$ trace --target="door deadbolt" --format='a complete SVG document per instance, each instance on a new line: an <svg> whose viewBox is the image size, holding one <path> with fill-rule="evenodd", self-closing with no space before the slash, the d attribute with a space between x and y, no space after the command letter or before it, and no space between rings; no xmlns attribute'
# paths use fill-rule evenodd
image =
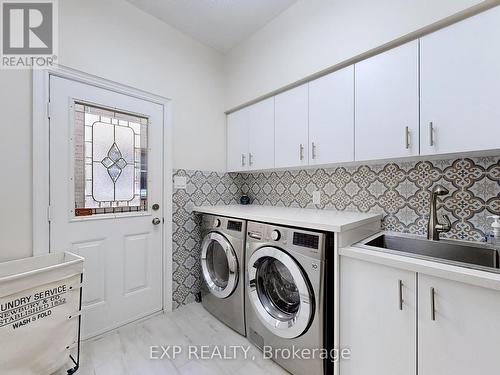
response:
<svg viewBox="0 0 500 375"><path fill-rule="evenodd" d="M152 209L156 211L157 210L158 210L160 206L158 206L160 205L156 203L152 205Z"/></svg>

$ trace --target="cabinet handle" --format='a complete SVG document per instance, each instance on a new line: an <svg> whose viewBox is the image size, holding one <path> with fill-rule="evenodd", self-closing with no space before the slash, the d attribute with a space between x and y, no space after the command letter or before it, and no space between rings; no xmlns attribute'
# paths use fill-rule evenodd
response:
<svg viewBox="0 0 500 375"><path fill-rule="evenodd" d="M429 144L432 148L433 147L435 142L434 141L434 131L433 122L430 122L429 125Z"/></svg>
<svg viewBox="0 0 500 375"><path fill-rule="evenodd" d="M402 280L398 280L398 284L399 298L399 310L403 311L403 282Z"/></svg>
<svg viewBox="0 0 500 375"><path fill-rule="evenodd" d="M312 151L311 153L312 155L312 159L316 159L316 145L313 141L311 145L312 147L311 146Z"/></svg>
<svg viewBox="0 0 500 375"><path fill-rule="evenodd" d="M430 290L431 309L431 320L434 321L436 320L435 307L435 290L433 286Z"/></svg>
<svg viewBox="0 0 500 375"><path fill-rule="evenodd" d="M410 148L410 133L409 128L407 125L405 128L405 148L408 149Z"/></svg>
<svg viewBox="0 0 500 375"><path fill-rule="evenodd" d="M242 154L241 157L241 166L245 166L245 154Z"/></svg>
<svg viewBox="0 0 500 375"><path fill-rule="evenodd" d="M299 147L299 157L301 161L304 159L304 148L303 144L300 144Z"/></svg>
<svg viewBox="0 0 500 375"><path fill-rule="evenodd" d="M252 166L253 164L253 154L251 153L249 153L249 166Z"/></svg>

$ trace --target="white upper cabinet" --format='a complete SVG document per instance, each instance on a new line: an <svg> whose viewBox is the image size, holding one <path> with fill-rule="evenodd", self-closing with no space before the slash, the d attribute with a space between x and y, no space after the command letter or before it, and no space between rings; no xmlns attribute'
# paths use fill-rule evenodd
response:
<svg viewBox="0 0 500 375"><path fill-rule="evenodd" d="M249 141L248 154L248 166L250 170L257 170L273 168L274 164L274 97L260 102L248 108L248 137Z"/></svg>
<svg viewBox="0 0 500 375"><path fill-rule="evenodd" d="M288 168L360 161L366 161L428 155L500 149L500 35L500 10L499 6L413 41L312 81L229 115L227 127L227 165L229 171L247 171L277 168Z"/></svg>
<svg viewBox="0 0 500 375"><path fill-rule="evenodd" d="M309 83L309 164L313 165L354 161L354 67L350 66L313 81Z"/></svg>
<svg viewBox="0 0 500 375"><path fill-rule="evenodd" d="M421 60L421 150L422 155L493 149L500 149L500 6L421 38L420 48Z"/></svg>
<svg viewBox="0 0 500 375"><path fill-rule="evenodd" d="M274 168L274 98L271 98L232 113L227 116L227 168L229 172L258 170L264 169Z"/></svg>
<svg viewBox="0 0 500 375"><path fill-rule="evenodd" d="M446 374L461 375L479 374L484 375L495 375L499 373L498 366L500 319L500 291L479 287L445 279L419 274L418 299L419 303L418 312L418 364L419 374L432 375L442 375Z"/></svg>
<svg viewBox="0 0 500 375"><path fill-rule="evenodd" d="M419 155L419 100L418 41L414 41L363 61L355 65L355 160L372 160Z"/></svg>
<svg viewBox="0 0 500 375"><path fill-rule="evenodd" d="M227 116L227 168L229 172L248 170L248 108L246 108L233 113L232 113Z"/></svg>
<svg viewBox="0 0 500 375"><path fill-rule="evenodd" d="M287 91L275 97L275 166L278 168L302 166L308 165L308 85L306 84Z"/></svg>

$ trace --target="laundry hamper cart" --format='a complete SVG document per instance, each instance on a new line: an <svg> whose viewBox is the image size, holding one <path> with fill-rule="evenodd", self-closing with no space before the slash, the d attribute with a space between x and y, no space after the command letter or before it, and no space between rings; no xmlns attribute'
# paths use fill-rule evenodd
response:
<svg viewBox="0 0 500 375"><path fill-rule="evenodd" d="M83 278L83 258L68 252L64 252L0 263L0 375L48 375L63 369L72 374L78 370L80 353L81 297L81 290Z"/></svg>

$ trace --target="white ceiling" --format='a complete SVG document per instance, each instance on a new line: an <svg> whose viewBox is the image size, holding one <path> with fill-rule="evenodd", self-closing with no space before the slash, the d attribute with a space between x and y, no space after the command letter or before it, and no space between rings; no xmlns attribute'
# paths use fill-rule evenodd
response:
<svg viewBox="0 0 500 375"><path fill-rule="evenodd" d="M226 52L266 24L298 0L126 0L144 11L160 19L201 42L222 52Z"/></svg>

